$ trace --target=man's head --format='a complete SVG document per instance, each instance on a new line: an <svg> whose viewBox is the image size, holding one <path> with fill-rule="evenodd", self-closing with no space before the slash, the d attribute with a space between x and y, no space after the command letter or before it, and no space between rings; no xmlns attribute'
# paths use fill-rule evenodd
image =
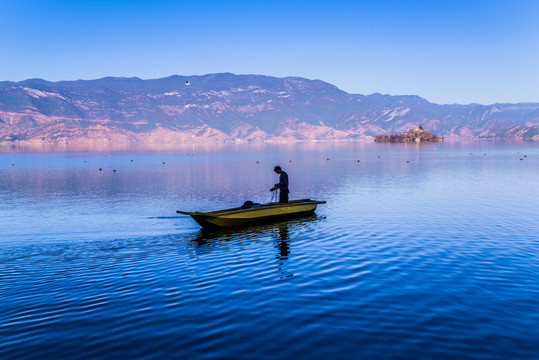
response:
<svg viewBox="0 0 539 360"><path fill-rule="evenodd" d="M274 168L274 172L278 173L276 174L281 174L282 172L282 170L280 166L275 166Z"/></svg>

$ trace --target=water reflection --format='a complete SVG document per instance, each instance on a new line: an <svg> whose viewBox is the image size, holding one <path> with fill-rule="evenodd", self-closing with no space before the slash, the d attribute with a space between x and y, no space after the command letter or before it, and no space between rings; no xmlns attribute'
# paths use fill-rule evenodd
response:
<svg viewBox="0 0 539 360"><path fill-rule="evenodd" d="M239 228L212 230L201 229L193 235L193 243L196 248L217 247L218 242L235 242L242 243L247 240L257 242L266 240L268 236L272 236L275 240L278 251L277 260L288 260L290 253L290 242L291 238L290 234L295 231L311 225L320 220L325 218L312 213L312 215L290 220Z"/></svg>
<svg viewBox="0 0 539 360"><path fill-rule="evenodd" d="M289 227L288 222L277 224L274 230L274 237L276 241L277 245L278 253L276 257L278 264L278 269L281 274L281 279L288 277L291 277L295 274L287 272L286 265L288 261L290 253L289 238Z"/></svg>
<svg viewBox="0 0 539 360"><path fill-rule="evenodd" d="M276 259L283 261L288 259L290 253L289 242L289 233L288 222L285 222L276 226L277 228L277 237L276 235L277 246L279 250L279 254Z"/></svg>
<svg viewBox="0 0 539 360"><path fill-rule="evenodd" d="M290 220L243 228L226 229L210 231L202 229L195 233L191 242L194 246L195 253L201 255L211 251L222 249L225 246L230 248L231 244L235 251L246 251L243 245L247 242L251 244L256 243L260 244L272 239L273 245L276 251L275 256L278 273L280 279L288 278L294 276L289 267L289 262L291 258L291 245L296 237L302 232L309 228L316 226L316 223L325 218L314 214L308 216Z"/></svg>

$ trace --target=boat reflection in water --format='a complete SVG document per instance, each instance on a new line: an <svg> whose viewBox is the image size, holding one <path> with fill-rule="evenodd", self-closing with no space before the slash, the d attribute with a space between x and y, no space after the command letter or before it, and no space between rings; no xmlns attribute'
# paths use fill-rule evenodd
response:
<svg viewBox="0 0 539 360"><path fill-rule="evenodd" d="M278 267L282 277L289 277L294 275L288 273L285 267L291 253L291 246L300 233L305 231L305 228L315 226L317 222L325 220L325 216L319 216L312 214L300 218L248 227L238 228L225 228L214 230L202 229L195 233L191 243L195 246L195 252L200 255L205 254L214 250L223 250L223 248L233 246L237 250L245 250L245 245L247 244L267 242L271 238L276 250L275 258L278 262Z"/></svg>

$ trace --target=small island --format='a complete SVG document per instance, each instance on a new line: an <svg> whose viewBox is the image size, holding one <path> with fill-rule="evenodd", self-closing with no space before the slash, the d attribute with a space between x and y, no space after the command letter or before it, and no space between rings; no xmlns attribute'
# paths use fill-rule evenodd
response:
<svg viewBox="0 0 539 360"><path fill-rule="evenodd" d="M428 130L424 130L422 125L420 124L417 128L406 132L402 134L382 135L375 136L374 141L378 143L408 143L437 142L441 142L444 140L442 136L437 135Z"/></svg>

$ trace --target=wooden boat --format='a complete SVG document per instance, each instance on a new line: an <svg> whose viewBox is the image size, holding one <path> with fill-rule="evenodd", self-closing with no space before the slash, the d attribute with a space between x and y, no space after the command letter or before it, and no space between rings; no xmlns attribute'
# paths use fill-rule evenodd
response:
<svg viewBox="0 0 539 360"><path fill-rule="evenodd" d="M274 202L260 205L262 206L243 209L239 207L208 212L193 212L177 211L177 213L189 215L200 225L204 228L213 229L227 227L243 226L249 224L265 222L308 215L314 212L318 204L325 204L325 201L317 201L309 199L303 199L299 200L294 200L287 203L278 203Z"/></svg>

